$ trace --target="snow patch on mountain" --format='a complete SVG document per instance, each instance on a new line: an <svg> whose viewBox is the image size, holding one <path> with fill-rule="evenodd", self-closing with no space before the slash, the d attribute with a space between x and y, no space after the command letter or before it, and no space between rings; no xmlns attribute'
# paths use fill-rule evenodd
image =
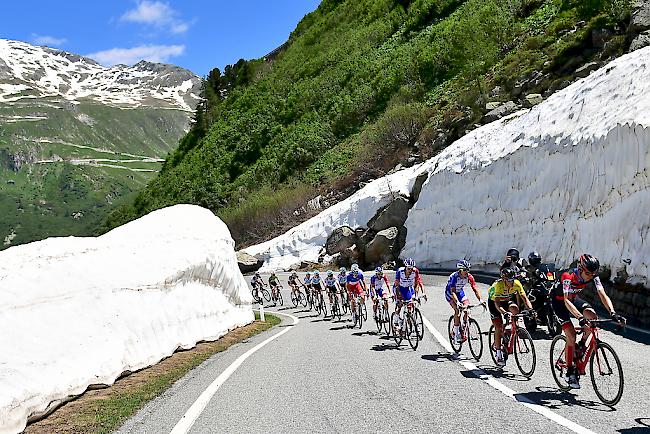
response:
<svg viewBox="0 0 650 434"><path fill-rule="evenodd" d="M48 408L83 392L92 384L111 384L124 372L137 370L156 363L179 348L192 348L198 341L217 339L232 329L253 321L250 292L237 264L233 241L225 224L208 210L192 205L178 205L159 210L97 238L55 238L10 248L0 253L0 346L5 349L0 353L0 434L22 432L29 417L46 412Z"/></svg>
<svg viewBox="0 0 650 434"><path fill-rule="evenodd" d="M198 101L201 83L201 79L189 71L179 67L142 61L133 66L118 65L107 68L88 58L45 47L34 46L23 42L0 39L0 102L12 102L27 98L44 97L59 97L71 102L90 101L124 108L147 107L166 107L189 111L193 111Z"/></svg>

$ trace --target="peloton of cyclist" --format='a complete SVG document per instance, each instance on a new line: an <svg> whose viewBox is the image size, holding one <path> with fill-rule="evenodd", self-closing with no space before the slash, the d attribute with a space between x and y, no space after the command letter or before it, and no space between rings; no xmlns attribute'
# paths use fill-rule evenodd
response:
<svg viewBox="0 0 650 434"><path fill-rule="evenodd" d="M512 268L503 268L501 271L501 279L495 281L489 289L488 306L495 331L494 341L497 365L502 367L505 366L505 359L501 349L501 339L503 331L503 325L509 321L509 314L519 314L519 308L516 299L517 294L523 300L525 305L528 309L532 309L532 305L525 293L522 284L515 278L519 270Z"/></svg>
<svg viewBox="0 0 650 434"><path fill-rule="evenodd" d="M572 389L580 389L578 377L574 363L574 358L576 339L576 332L571 320L572 316L579 320L579 325L584 328L579 346L584 349L586 340L591 332L588 326L589 320L598 318L592 306L578 296L588 284L592 284L596 288L599 298L610 314L612 319L620 323L625 324L625 318L615 312L613 305L598 276L600 264L597 258L588 254L582 254L579 259L577 266L562 273L560 280L553 290L551 300L552 306L555 313L560 320L567 340L565 350L565 355L568 368L566 374L566 381Z"/></svg>
<svg viewBox="0 0 650 434"><path fill-rule="evenodd" d="M384 305L388 310L388 297L392 294L389 294L389 283L387 277L383 273L382 267L378 267L375 269L375 273L370 279L370 293L373 303L373 307L374 319L377 320L377 310L380 297L384 301Z"/></svg>
<svg viewBox="0 0 650 434"><path fill-rule="evenodd" d="M328 270L327 275L324 281L324 284L327 291L330 307L333 303L333 298L336 293L340 292L340 287L337 279L334 275L333 270Z"/></svg>
<svg viewBox="0 0 650 434"><path fill-rule="evenodd" d="M485 303L482 299L481 294L470 271L471 265L469 261L465 260L460 260L456 265L457 271L451 274L448 280L445 290L445 296L446 300L451 306L454 312L454 337L457 343L461 343L462 339L460 328L460 306L468 306L469 300L464 291L465 285L469 284L478 299L479 303Z"/></svg>
<svg viewBox="0 0 650 434"><path fill-rule="evenodd" d="M346 280L346 284L349 297L351 304L351 311L355 316L356 310L356 297L359 296L361 297L361 303L365 303L365 297L366 287L364 277L362 273L360 272L358 264L352 264L351 270L347 275Z"/></svg>
<svg viewBox="0 0 650 434"><path fill-rule="evenodd" d="M415 261L411 258L404 259L404 266L399 268L396 273L393 288L397 302L395 309L397 321L401 321L400 315L401 305L409 302L416 296L418 286L423 292L422 280L419 271L415 266ZM402 325L398 323L393 325L396 327L400 327Z"/></svg>

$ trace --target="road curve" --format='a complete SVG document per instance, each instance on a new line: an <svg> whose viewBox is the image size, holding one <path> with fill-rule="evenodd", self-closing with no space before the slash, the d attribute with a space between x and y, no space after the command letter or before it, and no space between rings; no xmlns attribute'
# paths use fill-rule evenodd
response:
<svg viewBox="0 0 650 434"><path fill-rule="evenodd" d="M548 357L550 342L542 333L536 334L537 368L531 380L520 376L513 363L502 372L495 369L485 350L481 361L475 363L477 370L464 361L452 356L428 330L416 352L405 343L398 349L392 340L376 335L375 323L370 319L361 330L347 328L348 322L325 319L305 309L289 307L289 292L284 291L285 305L276 310L294 315L301 321L292 327L292 319L284 317L280 326L214 356L194 370L124 424L117 433L169 433L211 383L243 354L286 327L291 329L249 356L215 392L187 433L234 432L432 432L493 432L497 431L633 433L650 431L650 376L647 372L650 358L650 337L635 333L631 338L602 331L601 338L613 346L621 358L626 380L624 396L615 409L600 404L591 387L588 377L583 378L581 390L568 393L558 391L551 376ZM422 308L424 316L444 337L450 310L442 296L445 277L423 276L430 300ZM476 316L484 332L489 328L489 315ZM286 275L279 274L281 281L286 282ZM488 286L480 285L484 295ZM489 378L478 378L486 372ZM514 393L514 399L503 391Z"/></svg>

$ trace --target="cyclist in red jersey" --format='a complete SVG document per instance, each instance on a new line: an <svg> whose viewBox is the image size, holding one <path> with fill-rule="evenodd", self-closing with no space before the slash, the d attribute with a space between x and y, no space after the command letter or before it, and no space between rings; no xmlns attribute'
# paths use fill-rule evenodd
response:
<svg viewBox="0 0 650 434"><path fill-rule="evenodd" d="M625 318L615 312L610 298L605 292L604 288L598 276L600 265L598 259L588 254L583 254L578 261L578 266L562 273L560 280L553 290L552 297L552 306L561 323L567 340L566 347L566 362L569 367L566 374L566 380L570 387L576 389L580 388L574 362L574 355L576 340L576 331L570 319L574 317L578 319L580 325L584 328L580 344L583 348L590 332L587 326L589 320L598 318L596 313L589 303L578 296L587 285L593 283L601 301L610 313L612 319L620 323L625 323Z"/></svg>

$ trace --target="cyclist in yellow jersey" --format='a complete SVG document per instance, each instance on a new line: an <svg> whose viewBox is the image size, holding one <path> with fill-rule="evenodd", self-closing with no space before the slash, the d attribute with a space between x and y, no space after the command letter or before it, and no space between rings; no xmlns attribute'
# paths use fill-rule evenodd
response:
<svg viewBox="0 0 650 434"><path fill-rule="evenodd" d="M528 309L532 309L532 305L525 293L524 289L520 282L515 278L517 271L511 268L505 268L501 270L501 278L493 283L488 292L488 305L495 330L495 338L494 342L497 362L498 366L505 366L505 361L501 349L501 338L503 330L504 318L512 314L519 314L519 309L516 300L517 296L521 297ZM510 318L506 318L506 323Z"/></svg>

